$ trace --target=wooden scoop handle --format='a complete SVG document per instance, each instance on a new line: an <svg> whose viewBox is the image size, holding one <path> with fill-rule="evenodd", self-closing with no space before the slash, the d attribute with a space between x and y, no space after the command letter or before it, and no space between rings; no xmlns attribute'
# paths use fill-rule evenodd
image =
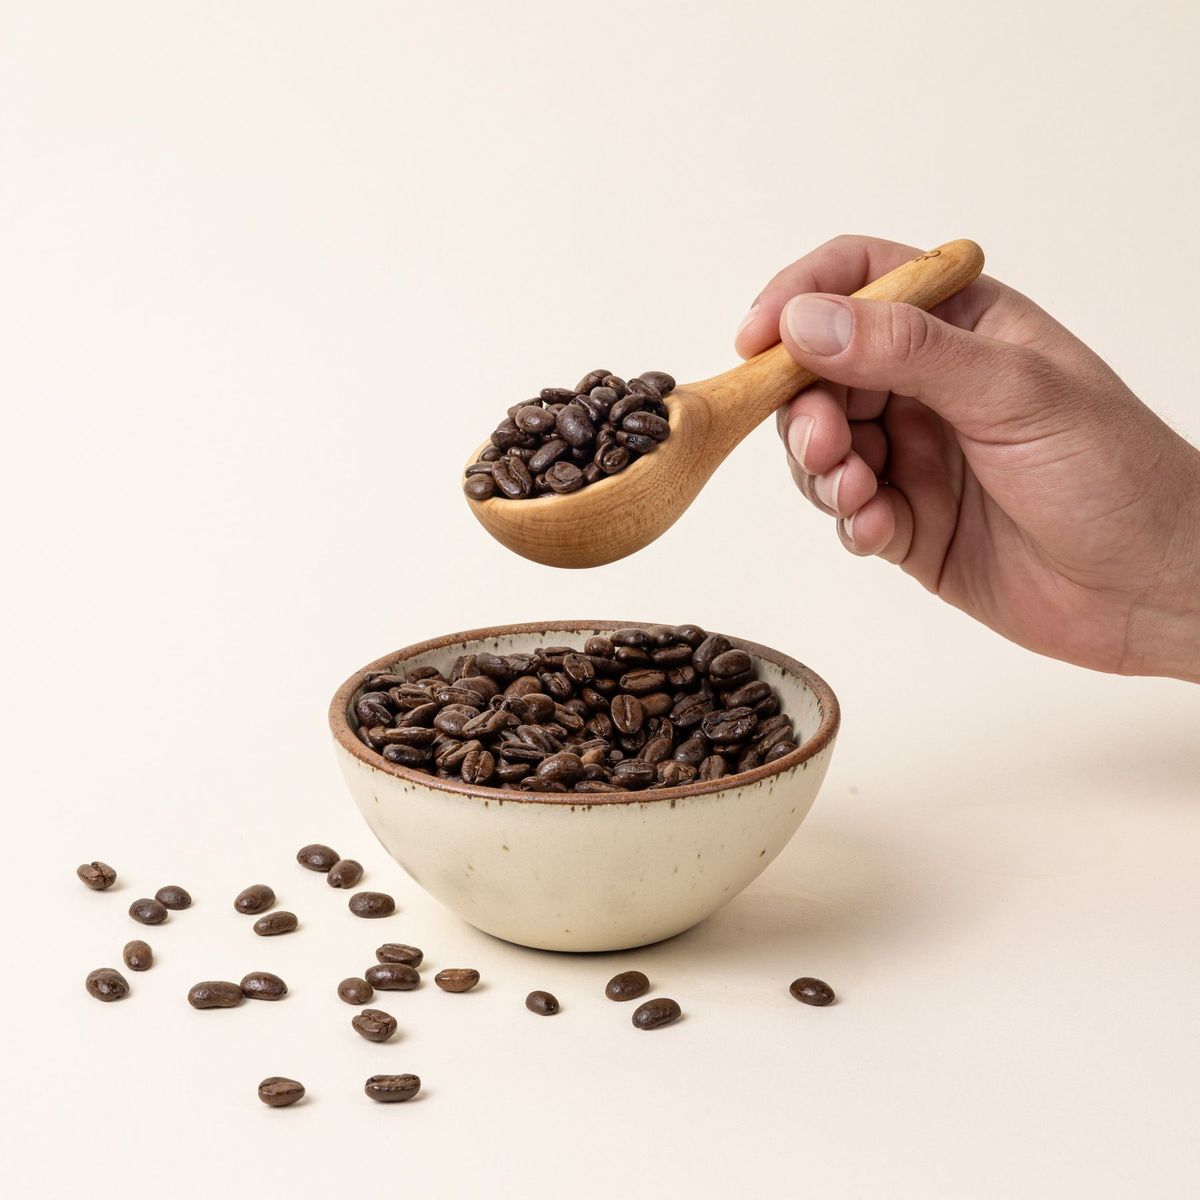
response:
<svg viewBox="0 0 1200 1200"><path fill-rule="evenodd" d="M726 452L779 407L818 379L818 375L794 362L783 345L778 344L741 365L698 387L727 402L720 405ZM974 241L962 239L944 244L900 266L854 293L855 298L909 303L926 311L963 290L980 275L985 258L981 249Z"/></svg>

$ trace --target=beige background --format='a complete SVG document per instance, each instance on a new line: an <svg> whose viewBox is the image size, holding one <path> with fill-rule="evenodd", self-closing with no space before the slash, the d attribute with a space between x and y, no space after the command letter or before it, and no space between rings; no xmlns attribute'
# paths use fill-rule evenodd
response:
<svg viewBox="0 0 1200 1200"><path fill-rule="evenodd" d="M683 520L649 552L595 573L563 574L515 560L483 537L456 492L461 459L512 400L597 365L701 378L730 364L732 330L763 281L782 265L838 231L873 232L923 245L968 235L986 247L992 272L1033 295L1107 357L1135 389L1193 439L1200 437L1193 278L1200 264L1195 5L1179 3L642 4L148 3L0 3L0 392L3 396L5 980L0 1174L21 1194L211 1195L354 1190L424 1195L956 1197L1186 1195L1194 1186L1200 968L1200 690L1177 682L1104 678L1025 654L942 606L885 563L853 560L791 489L773 430L749 438ZM490 622L573 616L690 620L779 646L825 673L844 701L845 729L823 795L787 853L721 915L674 942L632 955L564 959L498 944L449 917L384 859L344 795L323 725L328 694L357 664L415 639ZM404 1039L383 1048L359 1042L331 988L386 937L423 944L433 966L476 964L489 983L466 998L423 990L392 999ZM198 904L149 936L161 960L124 1005L95 1005L80 984L136 933L124 907L170 879L191 887ZM364 926L290 856L312 838L359 856L403 910L388 922ZM189 983L261 966L284 974L294 994L281 1006L195 1014L182 1001ZM642 966L689 1014L677 1028L646 1037L599 990L623 966ZM264 944L228 906L239 887L271 881L305 931ZM397 1110L367 1103L360 1080L387 1068L420 1072L427 1097ZM305 1079L312 1101L286 1113L261 1109L253 1085L271 1072ZM825 1012L794 1005L785 985L803 972L827 977L843 1001ZM75 863L98 855L119 867L123 888L97 897L73 881ZM538 1022L520 1004L535 985L560 994L563 1015Z"/></svg>

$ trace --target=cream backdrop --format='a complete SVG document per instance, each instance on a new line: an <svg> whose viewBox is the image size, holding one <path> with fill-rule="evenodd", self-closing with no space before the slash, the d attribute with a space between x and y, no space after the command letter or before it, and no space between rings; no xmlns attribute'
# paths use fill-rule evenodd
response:
<svg viewBox="0 0 1200 1200"><path fill-rule="evenodd" d="M700 378L732 364L732 330L762 283L783 264L842 230L929 244L968 235L986 248L990 271L1031 294L1097 348L1176 427L1197 439L1197 7L1188 3L533 3L0 2L0 394L3 398L5 946L0 1178L11 1195L390 1194L532 1196L1112 1197L1185 1194L1194 1187L1200 969L1200 689L1172 681L1104 678L1023 653L936 601L884 562L853 560L791 487L773 429L751 436L676 527L640 556L591 573L562 573L518 561L484 538L457 493L462 458L513 399L598 365ZM695 932L640 953L577 959L523 951L476 934L425 897L374 844L338 779L323 714L336 683L362 662L419 638L487 623L573 616L690 620L772 644L813 664L841 694L844 729L823 794L787 852L747 892ZM385 1048L359 1041L331 989L386 938L423 944L433 965L477 965L488 986L464 998L425 989L389 1000L404 1036ZM120 1006L93 1004L81 980L139 933L124 908L169 880L189 886L198 903L148 935L161 960ZM291 855L314 838L360 858L402 912L365 927ZM640 965L688 1011L676 1028L643 1036L599 992L609 973ZM293 985L284 1004L196 1014L183 1001L190 982L275 968ZM260 943L228 901L258 879L273 883L303 932ZM399 1109L370 1104L360 1081L387 1068L421 1073L426 1097ZM253 1086L275 1072L304 1079L312 1100L288 1112L262 1109ZM807 972L829 979L842 1002L823 1012L793 1004L785 986ZM93 896L72 878L77 862L99 856L121 871L120 890ZM558 992L564 1013L542 1022L521 1007L530 987Z"/></svg>

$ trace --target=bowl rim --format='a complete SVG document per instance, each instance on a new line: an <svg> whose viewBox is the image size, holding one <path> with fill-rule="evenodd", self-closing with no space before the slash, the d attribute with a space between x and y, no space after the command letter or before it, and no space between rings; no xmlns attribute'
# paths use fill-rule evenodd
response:
<svg viewBox="0 0 1200 1200"><path fill-rule="evenodd" d="M334 739L341 748L367 766L394 777L439 791L499 802L579 807L666 802L737 789L795 768L826 749L836 736L840 725L840 706L832 687L810 667L785 654L755 642L725 634L731 644L799 678L816 696L821 714L819 726L794 752L751 770L710 781L621 793L532 792L463 783L390 762L367 747L349 724L349 700L369 676L416 657L464 643L527 634L603 632L626 628L649 628L661 623L642 621L586 620L563 620L499 625L457 632L419 642L382 656L354 672L335 691L327 715Z"/></svg>

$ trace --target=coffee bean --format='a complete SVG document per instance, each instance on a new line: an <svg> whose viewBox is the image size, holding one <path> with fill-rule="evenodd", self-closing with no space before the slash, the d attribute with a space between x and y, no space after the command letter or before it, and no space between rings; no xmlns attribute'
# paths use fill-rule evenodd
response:
<svg viewBox="0 0 1200 1200"><path fill-rule="evenodd" d="M367 1008L352 1018L352 1027L366 1040L379 1043L388 1041L397 1031L398 1024L395 1018L382 1010Z"/></svg>
<svg viewBox="0 0 1200 1200"><path fill-rule="evenodd" d="M341 889L351 888L357 885L363 877L364 873L363 867L358 861L349 859L339 859L330 869L327 876L327 882L330 887Z"/></svg>
<svg viewBox="0 0 1200 1200"><path fill-rule="evenodd" d="M284 910L278 910L264 915L254 922L253 931L260 936L275 936L292 932L298 928L298 919L295 914Z"/></svg>
<svg viewBox="0 0 1200 1200"><path fill-rule="evenodd" d="M721 754L713 754L704 758L698 767L698 779L703 782L708 782L725 777L728 773L728 764Z"/></svg>
<svg viewBox="0 0 1200 1200"><path fill-rule="evenodd" d="M389 895L377 892L365 891L356 893L350 897L348 904L350 910L354 915L364 918L379 918L388 916L394 913L396 908L394 899Z"/></svg>
<svg viewBox="0 0 1200 1200"><path fill-rule="evenodd" d="M753 733L757 724L757 718L752 709L746 708L737 708L705 714L701 722L701 734L710 741L722 743L743 741Z"/></svg>
<svg viewBox="0 0 1200 1200"><path fill-rule="evenodd" d="M144 898L133 901L128 910L129 914L134 920L146 925L157 925L166 921L169 915L166 907L157 899Z"/></svg>
<svg viewBox="0 0 1200 1200"><path fill-rule="evenodd" d="M636 696L622 693L614 697L610 709L610 715L614 725L618 731L624 734L634 733L641 729L644 719L644 711L640 702Z"/></svg>
<svg viewBox="0 0 1200 1200"><path fill-rule="evenodd" d="M654 1029L674 1023L681 1017L681 1010L678 1002L668 998L654 998L643 1003L632 1013L632 1022L635 1028L646 1030Z"/></svg>
<svg viewBox="0 0 1200 1200"><path fill-rule="evenodd" d="M194 985L188 992L188 1001L191 1006L198 1009L221 1008L230 1008L240 1005L245 997L240 985L227 981L204 981Z"/></svg>
<svg viewBox="0 0 1200 1200"><path fill-rule="evenodd" d="M473 969L444 969L435 975L435 982L438 987L447 992L458 993L469 991L479 983L480 975L478 971Z"/></svg>
<svg viewBox="0 0 1200 1200"><path fill-rule="evenodd" d="M337 989L338 996L346 1003L357 1006L368 1003L373 998L374 990L366 980L358 977L348 977L340 982Z"/></svg>
<svg viewBox="0 0 1200 1200"><path fill-rule="evenodd" d="M137 972L148 970L153 964L153 953L151 947L143 940L133 940L126 943L123 949L123 961L129 969Z"/></svg>
<svg viewBox="0 0 1200 1200"><path fill-rule="evenodd" d="M268 886L264 884L256 884L248 887L238 894L234 902L234 906L237 911L245 915L253 915L267 910L275 903L276 897L274 891Z"/></svg>
<svg viewBox="0 0 1200 1200"><path fill-rule="evenodd" d="M529 993L525 1001L525 1005L528 1010L538 1015L554 1015L560 1011L560 1005L558 999L551 993L540 990L536 990Z"/></svg>
<svg viewBox="0 0 1200 1200"><path fill-rule="evenodd" d="M827 1006L835 1000L835 994L828 984L821 980L811 977L801 977L792 982L789 988L790 994L796 999L806 1004L814 1006Z"/></svg>
<svg viewBox="0 0 1200 1200"><path fill-rule="evenodd" d="M610 1000L619 1001L626 1001L638 998L646 993L650 986L648 978L644 973L634 970L629 970L616 975L609 980L605 988L605 994Z"/></svg>
<svg viewBox="0 0 1200 1200"><path fill-rule="evenodd" d="M378 963L396 963L406 965L413 968L418 968L423 960L423 952L418 948L409 945L389 943L379 946L375 952Z"/></svg>
<svg viewBox="0 0 1200 1200"><path fill-rule="evenodd" d="M373 1100L386 1103L408 1101L420 1091L421 1082L418 1076L411 1074L400 1075L376 1075L367 1079L364 1088L365 1094Z"/></svg>
<svg viewBox="0 0 1200 1200"><path fill-rule="evenodd" d="M338 853L328 846L321 844L312 844L302 847L295 857L301 865L316 872L328 872L339 859Z"/></svg>
<svg viewBox="0 0 1200 1200"><path fill-rule="evenodd" d="M264 1079L258 1086L258 1098L269 1107L278 1108L290 1106L298 1102L305 1094L305 1087L297 1081L284 1077L275 1076Z"/></svg>
<svg viewBox="0 0 1200 1200"><path fill-rule="evenodd" d="M258 999L272 1001L281 999L289 992L286 983L277 975L263 971L255 971L244 976L240 984L243 995L248 999Z"/></svg>
<svg viewBox="0 0 1200 1200"><path fill-rule="evenodd" d="M100 968L89 973L85 980L85 988L91 997L106 1003L123 999L129 992L129 986L124 977L113 968Z"/></svg>
<svg viewBox="0 0 1200 1200"><path fill-rule="evenodd" d="M365 973L366 981L375 989L385 991L402 991L413 990L419 986L421 978L417 970L412 966L396 962L381 962L369 968Z"/></svg>
<svg viewBox="0 0 1200 1200"><path fill-rule="evenodd" d="M496 487L493 475L489 473L485 475L479 474L469 476L464 480L463 490L470 499L477 501L488 500L496 494Z"/></svg>
<svg viewBox="0 0 1200 1200"><path fill-rule="evenodd" d="M78 866L76 875L90 889L99 891L108 889L115 883L117 876L115 870L104 862L95 861Z"/></svg>
<svg viewBox="0 0 1200 1200"><path fill-rule="evenodd" d="M158 889L155 895L155 899L166 908L170 910L186 910L192 905L192 897L185 889L177 885L167 885Z"/></svg>
<svg viewBox="0 0 1200 1200"><path fill-rule="evenodd" d="M641 373L638 378L657 390L660 394L665 396L676 387L675 379L670 375L664 372L653 370Z"/></svg>

